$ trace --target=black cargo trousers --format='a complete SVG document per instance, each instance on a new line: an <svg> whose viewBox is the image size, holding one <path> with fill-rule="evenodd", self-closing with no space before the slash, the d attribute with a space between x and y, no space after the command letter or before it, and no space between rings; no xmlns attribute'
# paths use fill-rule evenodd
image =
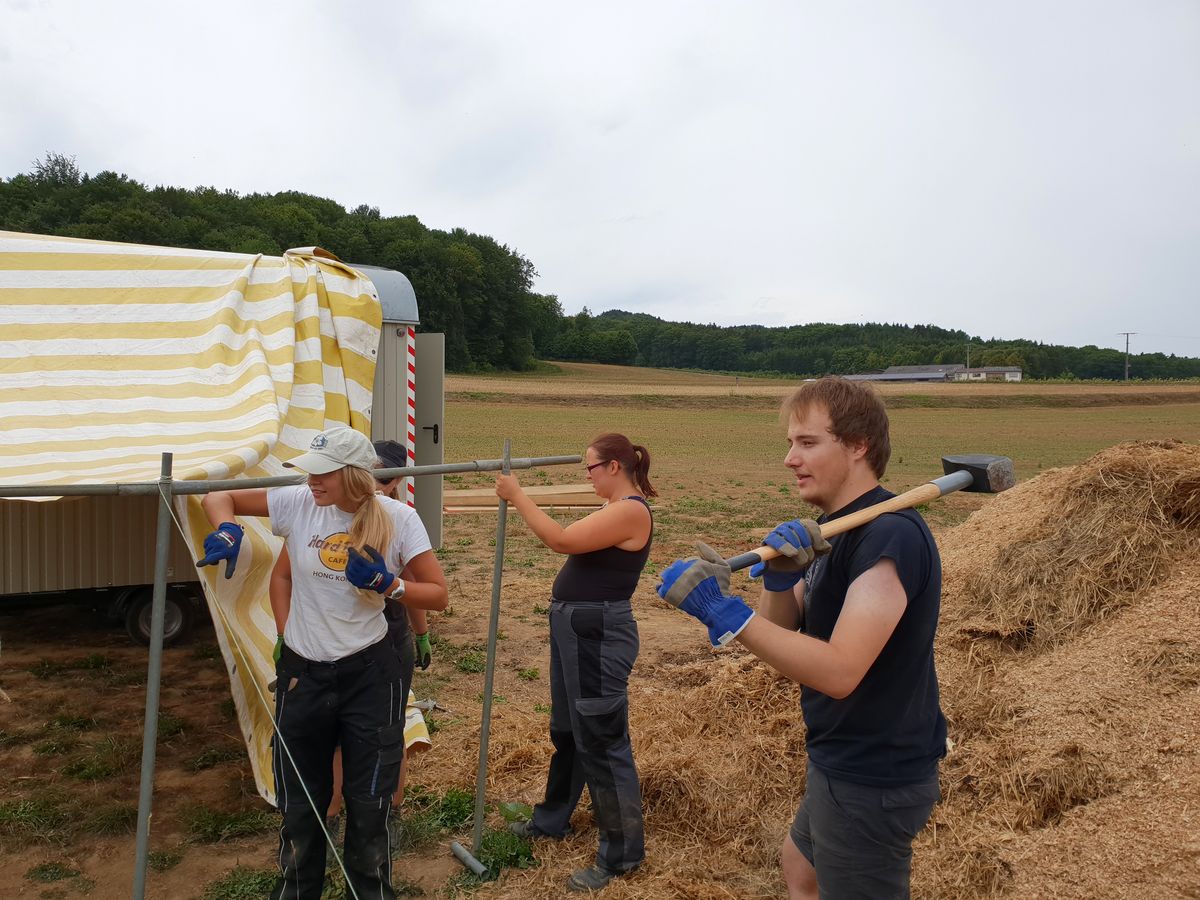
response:
<svg viewBox="0 0 1200 900"><path fill-rule="evenodd" d="M557 837L568 833L571 816L587 783L599 833L598 864L611 871L624 872L634 869L644 860L644 830L639 780L633 758L628 725L628 679L639 650L638 630L629 601L567 603L553 600L550 609L551 678L551 710L550 733L555 750L551 758L544 801L535 807L532 821L536 830Z"/></svg>
<svg viewBox="0 0 1200 900"><path fill-rule="evenodd" d="M276 670L276 736L273 743L273 765L279 809L283 815L279 856L281 875L271 895L272 900L320 900L324 882L327 844L322 826L332 793L332 765L334 749L340 743L342 750L345 808L344 864L355 892L361 897L393 899L388 814L404 751L404 714L406 694L400 661L390 635L370 647L331 663L312 662L284 646Z"/></svg>

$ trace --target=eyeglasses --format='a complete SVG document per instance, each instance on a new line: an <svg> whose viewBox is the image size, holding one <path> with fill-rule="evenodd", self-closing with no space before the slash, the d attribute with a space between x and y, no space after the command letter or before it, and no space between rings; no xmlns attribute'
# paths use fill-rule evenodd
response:
<svg viewBox="0 0 1200 900"><path fill-rule="evenodd" d="M600 466L608 465L606 464L610 461L604 461L589 465L585 464L585 468L586 472L590 473L594 469Z"/></svg>

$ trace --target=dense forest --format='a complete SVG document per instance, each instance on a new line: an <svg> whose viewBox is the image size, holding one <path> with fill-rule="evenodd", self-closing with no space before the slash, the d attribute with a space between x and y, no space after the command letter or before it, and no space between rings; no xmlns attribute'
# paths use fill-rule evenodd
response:
<svg viewBox="0 0 1200 900"><path fill-rule="evenodd" d="M1018 365L1028 378L1122 379L1125 355L1115 349L1050 345L1024 340L985 339L932 325L814 323L784 327L703 325L665 321L649 315L619 311L565 315L557 297L532 291L536 271L531 261L493 238L457 228L450 231L429 229L415 215L383 217L377 207L363 205L348 211L334 201L298 192L244 195L214 188L148 187L117 172L82 173L73 158L50 153L26 172L0 182L0 230L272 255L293 247L319 245L348 262L391 267L409 276L417 295L424 330L446 333L447 367L458 372L532 368L537 358L804 376L875 371L889 366L965 362L969 343L971 365ZM1130 358L1131 376L1145 379L1200 378L1200 359L1141 353Z"/></svg>

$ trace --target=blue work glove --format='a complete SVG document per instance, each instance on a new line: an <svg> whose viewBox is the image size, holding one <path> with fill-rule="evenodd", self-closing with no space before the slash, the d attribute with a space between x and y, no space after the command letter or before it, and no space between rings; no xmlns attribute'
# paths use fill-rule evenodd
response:
<svg viewBox="0 0 1200 900"><path fill-rule="evenodd" d="M375 591L383 595L392 584L395 577L387 568L383 556L374 548L368 545L363 548L371 556L370 560L361 555L353 546L348 549L348 560L345 570L347 580L356 587Z"/></svg>
<svg viewBox="0 0 1200 900"><path fill-rule="evenodd" d="M232 578L234 572L244 531L242 527L232 522L225 522L220 525L217 530L210 533L205 539L203 544L206 556L196 564L200 567L215 565L222 560L227 560L225 575L226 579Z"/></svg>
<svg viewBox="0 0 1200 900"><path fill-rule="evenodd" d="M791 591L803 577L805 571L817 555L829 552L830 546L820 532L820 527L815 521L796 519L779 525L763 539L763 544L778 550L780 555L768 561L755 564L749 572L751 578L763 577L763 585L766 590L776 592Z"/></svg>
<svg viewBox="0 0 1200 900"><path fill-rule="evenodd" d="M728 595L730 570L723 558L704 543L697 543L700 556L674 562L663 571L660 585L657 590L660 597L705 624L713 647L723 646L736 638L755 614L740 597Z"/></svg>

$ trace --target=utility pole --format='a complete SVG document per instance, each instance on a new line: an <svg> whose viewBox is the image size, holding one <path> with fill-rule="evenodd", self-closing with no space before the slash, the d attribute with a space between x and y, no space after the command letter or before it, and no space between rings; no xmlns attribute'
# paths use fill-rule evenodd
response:
<svg viewBox="0 0 1200 900"><path fill-rule="evenodd" d="M1129 380L1129 337L1138 333L1132 332L1122 332L1118 335L1124 335L1126 338L1125 359L1124 378L1125 382Z"/></svg>
<svg viewBox="0 0 1200 900"><path fill-rule="evenodd" d="M970 368L970 339L968 338L966 349L966 369L969 370Z"/></svg>

